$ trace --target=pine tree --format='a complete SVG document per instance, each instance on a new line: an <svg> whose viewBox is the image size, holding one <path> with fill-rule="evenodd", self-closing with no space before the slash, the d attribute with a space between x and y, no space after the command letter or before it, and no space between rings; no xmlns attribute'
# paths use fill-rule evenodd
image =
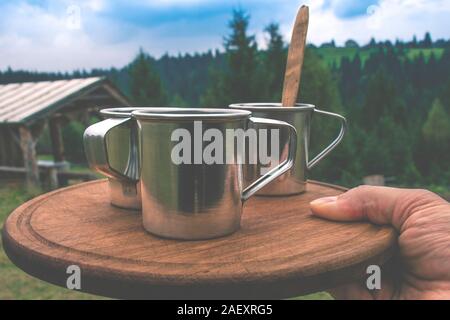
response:
<svg viewBox="0 0 450 320"><path fill-rule="evenodd" d="M427 178L427 182L436 184L440 183L447 184L450 178L450 116L444 108L439 99L435 99L422 128L422 136L417 149L415 153L415 157L420 169Z"/></svg>
<svg viewBox="0 0 450 320"><path fill-rule="evenodd" d="M354 105L359 100L361 93L359 87L361 80L362 65L361 60L359 53L357 53L352 61L347 57L343 57L341 60L341 65L339 74L340 82L340 86L342 97L343 102L348 105Z"/></svg>
<svg viewBox="0 0 450 320"><path fill-rule="evenodd" d="M286 63L286 53L285 46L282 35L280 34L279 25L275 23L270 23L265 29L265 31L268 35L268 46L265 59L264 70L266 76L264 77L267 87L265 94L268 101L281 101L281 94L284 78L284 74Z"/></svg>
<svg viewBox="0 0 450 320"><path fill-rule="evenodd" d="M427 31L424 37L424 39L422 43L422 47L425 48L432 48L433 45L430 33L428 32Z"/></svg>
<svg viewBox="0 0 450 320"><path fill-rule="evenodd" d="M150 57L141 49L136 57L129 67L130 85L130 92L132 101L137 105L144 106L150 106L159 107L164 106L167 102L167 96L163 88L159 75L152 68Z"/></svg>
<svg viewBox="0 0 450 320"><path fill-rule="evenodd" d="M418 47L418 43L416 35L415 36L414 34L413 39L410 44L410 48L416 48Z"/></svg>
<svg viewBox="0 0 450 320"><path fill-rule="evenodd" d="M357 120L359 128L365 132L360 144L357 148L361 151L357 154L362 163L362 167L366 175L375 174L381 174L389 177L392 176L396 177L398 182L410 180L417 176L417 171L413 159L413 138L408 121L405 120L407 114L405 105L395 83L395 78L382 67L372 75L368 77L362 112ZM385 55L384 64L388 61Z"/></svg>
<svg viewBox="0 0 450 320"><path fill-rule="evenodd" d="M362 116L360 120L361 125L369 129L377 126L382 118L386 116L391 117L400 125L405 124L405 116L406 108L404 103L401 99L392 77L384 68L380 68L376 73L369 77L367 85L363 108Z"/></svg>
<svg viewBox="0 0 450 320"><path fill-rule="evenodd" d="M211 71L211 84L202 100L202 105L224 107L232 103L243 102L254 102L259 96L257 80L262 81L255 76L257 68L257 44L253 35L248 35L248 31L250 16L242 9L234 9L232 19L229 23L231 34L224 38L224 43L226 59L226 64L223 70L215 69Z"/></svg>
<svg viewBox="0 0 450 320"><path fill-rule="evenodd" d="M444 108L439 99L436 99L433 104L428 114L428 116L422 130L423 135L426 141L440 145L450 145L450 117Z"/></svg>
<svg viewBox="0 0 450 320"><path fill-rule="evenodd" d="M373 48L377 47L377 43L375 39L372 37L370 40L370 41L367 46L369 48Z"/></svg>
<svg viewBox="0 0 450 320"><path fill-rule="evenodd" d="M299 101L305 103L313 104L320 109L335 112L341 114L345 114L342 107L338 86L330 70L321 58L314 50L307 48L305 54L305 62L303 66L302 80L299 95ZM325 179L336 182L341 181L344 172L346 176L346 182L352 185L358 182L358 175L360 171L358 162L354 161L347 161L347 159L355 159L354 148L351 135L347 135L342 144L317 166L311 172L311 178L321 180ZM337 133L339 129L339 123L328 117L317 116L313 115L311 128L310 153L310 159L327 145Z"/></svg>
<svg viewBox="0 0 450 320"><path fill-rule="evenodd" d="M350 39L345 42L345 47L348 48L359 48L359 43L352 39Z"/></svg>
<svg viewBox="0 0 450 320"><path fill-rule="evenodd" d="M444 52L439 62L439 68L436 69L439 70L438 77L444 85L443 86L440 93L440 97L441 101L449 114L450 112L450 57L450 47L444 50Z"/></svg>
<svg viewBox="0 0 450 320"><path fill-rule="evenodd" d="M229 24L231 31L231 35L225 38L224 45L226 50L228 63L228 72L225 77L226 81L226 87L231 93L231 99L234 101L248 101L254 99L256 96L254 81L254 73L256 69L256 61L257 47L254 35L248 35L248 30L250 17L243 9L238 9L233 12L233 18Z"/></svg>

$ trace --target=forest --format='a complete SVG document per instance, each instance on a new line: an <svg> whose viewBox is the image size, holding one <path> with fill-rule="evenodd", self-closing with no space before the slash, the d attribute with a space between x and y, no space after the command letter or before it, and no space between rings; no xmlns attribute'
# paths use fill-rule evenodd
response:
<svg viewBox="0 0 450 320"><path fill-rule="evenodd" d="M364 176L377 174L385 176L389 185L415 187L425 187L440 192L447 192L450 188L450 40L434 40L428 32L420 41L415 37L410 41L378 41L374 39L363 45L349 39L342 48L337 46L334 41L317 46L308 44L298 102L314 104L321 109L346 115L349 123L348 133L343 142L331 155L310 172L310 178L344 185L349 187L361 184ZM211 107L227 107L230 103L249 102L280 102L287 51L287 39L283 39L278 24L272 23L265 28L266 46L259 47L249 27L252 18L244 10L235 10L229 22L229 33L223 37L223 49L209 52L174 56L165 55L157 60L141 49L129 64L120 69L100 70L80 70L69 73L47 73L7 69L0 72L0 83L33 81L95 76L106 76L126 94L134 104L142 106ZM81 124L73 123L64 128L64 136L68 160L75 163L85 163L82 147L82 133L84 129ZM338 129L335 123L318 118L313 120L311 153L315 154L333 138ZM45 136L39 144L39 151L44 154L48 146Z"/></svg>

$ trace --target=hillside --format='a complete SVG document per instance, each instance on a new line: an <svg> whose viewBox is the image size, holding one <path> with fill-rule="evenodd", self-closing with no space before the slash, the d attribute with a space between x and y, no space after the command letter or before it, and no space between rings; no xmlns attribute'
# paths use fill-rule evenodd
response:
<svg viewBox="0 0 450 320"><path fill-rule="evenodd" d="M363 64L369 58L371 54L376 52L380 48L355 48L337 47L335 48L318 48L314 49L319 56L321 56L326 64L331 67L334 65L339 68L342 59L347 58L351 60L358 54ZM425 58L426 62L433 54L436 59L440 59L445 49L443 48L405 48L402 53L397 49L396 51L398 55L404 59L412 60L418 57L422 54Z"/></svg>

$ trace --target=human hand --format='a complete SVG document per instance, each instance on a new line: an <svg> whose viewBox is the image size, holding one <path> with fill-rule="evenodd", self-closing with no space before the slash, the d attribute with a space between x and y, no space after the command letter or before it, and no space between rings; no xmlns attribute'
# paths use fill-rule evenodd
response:
<svg viewBox="0 0 450 320"><path fill-rule="evenodd" d="M450 203L431 192L424 190L414 190L367 186L360 186L337 197L328 197L315 200L310 205L313 214L330 220L347 221L367 220L377 225L391 225L399 232L398 244L401 270L397 281L390 281L382 276L382 285L381 290L369 291L365 283L354 283L329 291L333 296L338 299L450 299Z"/></svg>

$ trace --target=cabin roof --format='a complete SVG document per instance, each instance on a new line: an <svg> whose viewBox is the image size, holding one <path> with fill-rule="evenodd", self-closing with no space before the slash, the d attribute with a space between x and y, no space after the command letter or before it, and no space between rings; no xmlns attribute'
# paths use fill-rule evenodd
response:
<svg viewBox="0 0 450 320"><path fill-rule="evenodd" d="M37 119L44 118L57 111L76 100L80 98L84 99L89 98L89 94L100 89L104 89L103 94L108 96L119 104L128 104L126 99L105 77L91 77L89 78L34 82L12 83L0 85L0 124L15 124L26 123Z"/></svg>

